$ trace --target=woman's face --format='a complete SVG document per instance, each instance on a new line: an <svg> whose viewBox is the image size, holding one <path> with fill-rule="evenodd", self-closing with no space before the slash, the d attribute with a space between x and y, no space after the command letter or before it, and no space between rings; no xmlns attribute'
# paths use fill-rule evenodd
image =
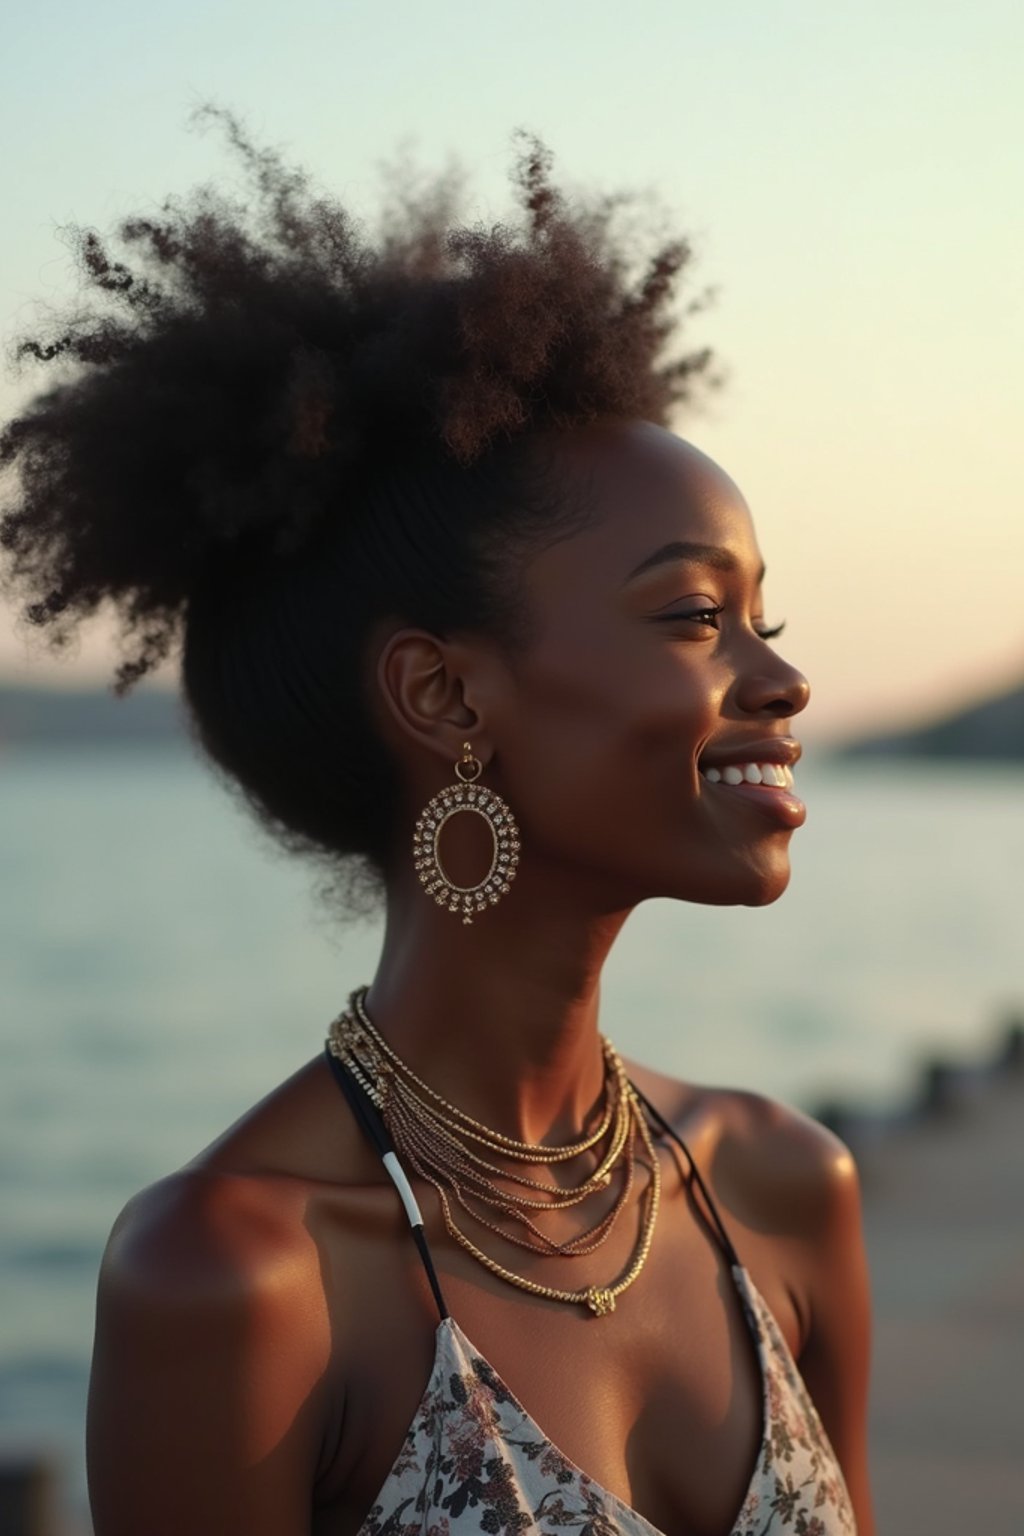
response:
<svg viewBox="0 0 1024 1536"><path fill-rule="evenodd" d="M523 831L519 897L534 875L580 876L611 905L664 896L705 903L760 905L778 898L789 880L788 844L805 813L791 791L713 783L701 770L711 763L791 762L799 752L789 722L808 703L809 683L760 635L774 620L764 612L761 590L762 561L748 508L735 485L711 460L673 434L646 422L594 427L561 439L556 450L571 483L596 509L592 525L535 556L523 574L534 633L492 698L487 719L495 760L483 777L506 795Z"/></svg>

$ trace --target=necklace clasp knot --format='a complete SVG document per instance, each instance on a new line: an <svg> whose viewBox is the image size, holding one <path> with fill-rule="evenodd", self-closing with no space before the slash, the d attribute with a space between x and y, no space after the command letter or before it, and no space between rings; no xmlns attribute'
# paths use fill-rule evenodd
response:
<svg viewBox="0 0 1024 1536"><path fill-rule="evenodd" d="M610 1289L592 1286L585 1293L586 1303L595 1316L603 1316L615 1310L616 1298Z"/></svg>

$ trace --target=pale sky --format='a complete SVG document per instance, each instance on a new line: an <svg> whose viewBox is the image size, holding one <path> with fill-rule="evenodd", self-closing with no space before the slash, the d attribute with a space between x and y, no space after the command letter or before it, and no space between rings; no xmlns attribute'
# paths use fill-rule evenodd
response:
<svg viewBox="0 0 1024 1536"><path fill-rule="evenodd" d="M92 1L89 7L51 0L0 22L0 208L0 332L5 342L32 323L34 299L61 304L74 294L73 267L56 231L70 220L101 228L207 179L238 182L220 134L187 130L190 109L208 96L238 111L259 141L276 145L358 209L373 214L377 164L411 140L427 169L457 153L471 177L470 217L501 217L514 127L536 130L555 152L558 179L595 189L651 188L700 250L696 281L715 285L720 297L693 337L716 347L731 381L707 410L677 428L723 464L749 499L767 565L765 620L788 623L778 649L808 674L813 694L800 734L823 737L911 721L1024 675L1024 474L1024 312L1020 297L1024 211L1024 9L1017 0L774 0L630 0L499 0L295 0L286 8L236 0ZM29 653L8 612L0 609L0 677L68 682L109 677L114 652L99 622L75 658L57 662ZM0 382L2 413L46 379L43 370Z"/></svg>

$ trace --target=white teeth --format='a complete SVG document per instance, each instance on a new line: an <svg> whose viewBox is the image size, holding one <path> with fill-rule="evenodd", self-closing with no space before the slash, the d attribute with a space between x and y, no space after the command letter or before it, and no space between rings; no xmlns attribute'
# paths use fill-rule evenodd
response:
<svg viewBox="0 0 1024 1536"><path fill-rule="evenodd" d="M731 764L722 769L710 767L701 771L704 777L711 783L725 782L730 785L738 785L743 783L760 784L782 788L792 788L794 783L793 773L789 765L748 763L746 764Z"/></svg>

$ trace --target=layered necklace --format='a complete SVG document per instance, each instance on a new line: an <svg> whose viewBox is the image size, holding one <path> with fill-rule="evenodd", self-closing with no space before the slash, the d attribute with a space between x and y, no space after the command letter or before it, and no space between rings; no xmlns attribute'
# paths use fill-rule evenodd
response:
<svg viewBox="0 0 1024 1536"><path fill-rule="evenodd" d="M502 1280L548 1299L585 1306L599 1317L614 1310L616 1300L638 1277L649 1255L660 1198L660 1169L648 1124L618 1055L608 1040L601 1036L604 1064L604 1101L599 1123L591 1133L570 1144L552 1147L520 1141L494 1131L446 1100L404 1063L372 1023L365 1010L366 985L351 992L348 1007L331 1023L326 1044L378 1109L396 1147L414 1171L436 1189L447 1233L473 1258ZM612 1284L571 1290L545 1285L504 1266L475 1243L458 1223L466 1217L515 1245L537 1254L574 1258L593 1253L607 1240L619 1216L627 1209L635 1181L637 1141L643 1146L649 1175L640 1230L630 1265ZM560 1212L605 1191L621 1168L621 1187L611 1207L586 1230L560 1243L545 1234L539 1223L547 1213ZM597 1166L579 1182L556 1185L538 1180L519 1170L566 1163L587 1153L597 1155Z"/></svg>

